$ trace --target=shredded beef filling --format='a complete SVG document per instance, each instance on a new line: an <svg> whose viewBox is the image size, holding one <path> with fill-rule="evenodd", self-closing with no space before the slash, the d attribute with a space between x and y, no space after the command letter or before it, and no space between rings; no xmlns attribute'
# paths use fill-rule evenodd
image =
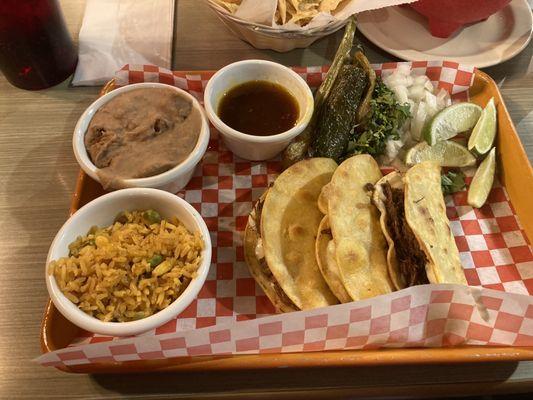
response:
<svg viewBox="0 0 533 400"><path fill-rule="evenodd" d="M425 266L427 259L408 224L405 219L404 198L404 192L402 189L392 188L388 182L383 185L383 191L385 198L385 205L387 212L386 223L389 234L394 242L396 255L398 263L400 275L405 278L405 282L410 286L429 283L425 270Z"/></svg>
<svg viewBox="0 0 533 400"><path fill-rule="evenodd" d="M271 286L274 290L282 302L287 305L299 309L285 293L279 285L276 279L273 275L266 262L265 258L261 258L259 262L261 269L261 271L265 277L269 280Z"/></svg>

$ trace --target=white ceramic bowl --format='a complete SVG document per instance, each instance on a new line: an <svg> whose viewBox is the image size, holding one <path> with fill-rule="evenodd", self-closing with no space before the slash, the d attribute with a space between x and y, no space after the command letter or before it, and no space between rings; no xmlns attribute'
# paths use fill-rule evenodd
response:
<svg viewBox="0 0 533 400"><path fill-rule="evenodd" d="M314 106L314 101L312 93L306 82L294 71L280 64L262 60L244 60L226 66L213 75L207 84L204 96L204 103L208 118L220 133L225 144L233 153L242 158L255 161L270 159L282 151L290 142L306 128L312 117ZM257 136L245 134L234 129L225 124L219 117L217 112L219 103L224 94L237 85L253 80L262 80L277 83L283 87L297 100L299 108L299 115L295 126L289 130L275 135L267 136Z"/></svg>
<svg viewBox="0 0 533 400"><path fill-rule="evenodd" d="M206 151L209 140L209 125L203 109L197 100L191 95L183 90L170 85L158 83L138 83L121 87L110 92L101 97L91 104L80 117L75 127L73 138L73 148L75 156L81 168L93 179L100 182L97 172L98 168L91 162L84 143L84 139L87 129L92 118L98 109L115 97L123 93L133 90L143 88L163 88L176 91L180 95L191 100L193 107L200 111L202 120L202 125L197 143L190 155L184 161L173 168L160 174L146 178L126 179L122 181L125 187L143 187L156 188L174 193L185 187L190 180L194 172L195 167L199 163Z"/></svg>
<svg viewBox="0 0 533 400"><path fill-rule="evenodd" d="M178 196L160 190L147 188L130 188L116 191L102 196L92 201L81 208L67 220L52 242L47 259L45 272L47 289L52 300L57 309L70 321L77 326L91 332L107 335L118 336L129 336L150 330L162 325L176 316L186 308L198 294L206 279L211 263L211 242L209 232L205 223L199 213L189 204ZM68 245L81 235L85 235L92 226L106 227L112 224L116 215L122 210L155 209L165 218L176 216L191 232L200 232L205 245L202 255L202 261L197 273L197 277L193 279L183 293L172 303L166 308L149 317L131 322L104 322L90 316L81 310L73 303L65 297L59 288L53 275L48 274L48 264L52 261L68 255Z"/></svg>

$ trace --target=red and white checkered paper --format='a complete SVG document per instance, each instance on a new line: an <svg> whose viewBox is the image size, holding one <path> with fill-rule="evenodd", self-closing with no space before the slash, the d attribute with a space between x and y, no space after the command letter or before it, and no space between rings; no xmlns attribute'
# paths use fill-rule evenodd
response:
<svg viewBox="0 0 533 400"><path fill-rule="evenodd" d="M179 193L202 214L210 231L213 247L212 265L206 282L197 299L175 319L156 329L135 337L119 339L88 333L64 349L42 355L37 361L48 366L72 365L187 356L294 352L388 347L447 346L463 344L484 345L533 346L533 253L504 188L496 183L485 206L474 210L466 203L466 191L446 197L447 211L470 288L454 285L427 285L413 287L376 298L313 310L275 315L273 306L249 273L244 261L242 235L252 205L281 171L279 161L251 162L236 158L219 140L216 130L211 126L211 139L207 153L186 189ZM189 91L200 100L211 73L189 74L168 71L154 66L135 66L127 65L116 75L117 85L147 81L167 83ZM419 73L428 75L432 81L450 92L455 100L467 100L467 90L473 82L473 69L449 62L415 62L409 64ZM328 67L295 67L296 71L315 89L323 79ZM378 74L394 69L398 63L373 65Z"/></svg>

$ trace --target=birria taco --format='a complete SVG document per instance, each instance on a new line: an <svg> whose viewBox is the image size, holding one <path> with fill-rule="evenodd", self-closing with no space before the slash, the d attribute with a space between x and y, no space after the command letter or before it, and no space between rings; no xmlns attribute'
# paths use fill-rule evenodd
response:
<svg viewBox="0 0 533 400"><path fill-rule="evenodd" d="M314 158L298 162L284 171L256 204L249 218L244 237L244 251L245 259L252 275L278 310L284 312L308 309L337 304L338 300L330 290L319 269L315 255L315 240L319 225L323 217L317 206L317 200L322 189L330 180L337 166L333 160L325 158Z"/></svg>
<svg viewBox="0 0 533 400"><path fill-rule="evenodd" d="M372 199L381 213L380 221L383 232L389 245L387 257L389 274L396 289L402 289L413 285L429 283L446 283L467 284L453 235L450 229L441 188L440 167L434 162L423 162L412 167L403 176L398 172L392 172L381 179L376 185Z"/></svg>
<svg viewBox="0 0 533 400"><path fill-rule="evenodd" d="M346 290L342 281L336 259L335 245L333 239L328 217L324 216L319 226L316 242L316 257L319 268L323 276L331 290L341 303L351 302L352 299Z"/></svg>
<svg viewBox="0 0 533 400"><path fill-rule="evenodd" d="M387 244L380 226L379 212L371 201L373 186L383 177L375 160L370 155L357 155L346 160L336 169L331 181L323 190L317 205L326 215L317 236L316 246L317 258L324 276L334 294L343 302L368 298L388 293L393 290L388 271L386 258Z"/></svg>

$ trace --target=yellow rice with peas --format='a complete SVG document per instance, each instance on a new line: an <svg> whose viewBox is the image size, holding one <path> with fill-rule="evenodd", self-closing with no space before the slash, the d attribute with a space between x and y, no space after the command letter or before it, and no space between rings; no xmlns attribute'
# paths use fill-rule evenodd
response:
<svg viewBox="0 0 533 400"><path fill-rule="evenodd" d="M112 226L103 228L93 227L86 236L77 238L69 247L69 256L50 262L48 272L53 274L58 285L64 295L86 313L103 321L125 322L147 317L165 308L178 298L195 276L202 260L201 253L204 246L200 233L190 233L182 223L175 218L170 221L163 220L155 210L120 212Z"/></svg>

